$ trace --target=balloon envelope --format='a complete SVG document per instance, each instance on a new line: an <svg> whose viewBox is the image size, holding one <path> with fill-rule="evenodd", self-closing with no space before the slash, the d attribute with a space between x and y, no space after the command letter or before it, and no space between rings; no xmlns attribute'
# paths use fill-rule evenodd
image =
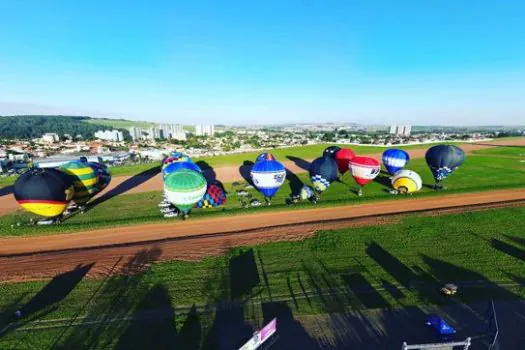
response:
<svg viewBox="0 0 525 350"><path fill-rule="evenodd" d="M181 169L187 169L199 172L201 173L202 171L198 165L192 162L186 161L181 162L177 161L172 163L168 165L162 170L163 176L164 177L165 177L171 173L172 173Z"/></svg>
<svg viewBox="0 0 525 350"><path fill-rule="evenodd" d="M355 155L355 154L351 149L347 148L343 148L336 152L335 157L339 172L342 174L349 170L349 161L356 156Z"/></svg>
<svg viewBox="0 0 525 350"><path fill-rule="evenodd" d="M264 160L275 160L275 158L272 154L267 152L264 152L260 154L256 157L255 163L257 163Z"/></svg>
<svg viewBox="0 0 525 350"><path fill-rule="evenodd" d="M315 190L322 192L326 190L330 185L337 177L337 164L334 159L329 156L323 156L316 159L311 163L309 171L311 180Z"/></svg>
<svg viewBox="0 0 525 350"><path fill-rule="evenodd" d="M401 192L407 193L411 193L419 191L422 187L422 180L420 176L416 172L409 170L400 170L393 175L391 179L392 187L397 190Z"/></svg>
<svg viewBox="0 0 525 350"><path fill-rule="evenodd" d="M286 177L286 171L284 166L279 162L273 159L268 159L272 155L268 154L267 159L260 161L254 164L250 172L251 178L254 185L265 197L273 197L277 192L283 183Z"/></svg>
<svg viewBox="0 0 525 350"><path fill-rule="evenodd" d="M394 174L403 168L407 165L410 159L409 155L406 151L398 149L389 149L384 151L382 157L383 163L385 167L390 174Z"/></svg>
<svg viewBox="0 0 525 350"><path fill-rule="evenodd" d="M437 145L428 149L425 156L426 161L433 175L435 180L439 182L447 177L461 165L465 159L465 152L460 148L453 145Z"/></svg>
<svg viewBox="0 0 525 350"><path fill-rule="evenodd" d="M96 186L98 192L99 192L106 188L110 183L112 178L109 169L103 164L96 162L89 162L88 165L94 170L97 177L97 181L95 185L95 188Z"/></svg>
<svg viewBox="0 0 525 350"><path fill-rule="evenodd" d="M340 150L341 150L341 148L337 146L330 146L326 148L325 149L323 152L323 156L332 157L332 158L335 157L336 153Z"/></svg>
<svg viewBox="0 0 525 350"><path fill-rule="evenodd" d="M45 217L55 217L61 214L66 209L74 194L73 178L68 175L56 169L35 169L30 170L19 176L13 187L14 196L19 205L28 211L37 215Z"/></svg>
<svg viewBox="0 0 525 350"><path fill-rule="evenodd" d="M98 191L96 187L97 181L97 176L94 169L86 163L84 163L79 160L69 162L61 166L59 169L72 177L75 189L73 200L77 205L82 205L88 202L96 193Z"/></svg>
<svg viewBox="0 0 525 350"><path fill-rule="evenodd" d="M374 179L379 174L380 170L380 163L375 159L370 157L366 157L356 156L350 161L349 166L351 173L357 184L361 186L365 185Z"/></svg>
<svg viewBox="0 0 525 350"><path fill-rule="evenodd" d="M314 195L314 190L309 186L305 185L301 188L300 195L300 196L302 200L306 200L310 198Z"/></svg>
<svg viewBox="0 0 525 350"><path fill-rule="evenodd" d="M223 189L220 185L214 184L209 184L206 191L205 195L203 197L196 205L199 208L210 208L222 205L226 202L226 195Z"/></svg>
<svg viewBox="0 0 525 350"><path fill-rule="evenodd" d="M163 160L161 169L163 170L169 165L176 162L192 162L192 161L190 157L182 153L178 152L174 152L169 156L167 157Z"/></svg>
<svg viewBox="0 0 525 350"><path fill-rule="evenodd" d="M180 210L186 213L203 197L206 192L207 186L206 180L201 173L187 169L181 169L168 175L167 175L164 181L164 190L167 200Z"/></svg>

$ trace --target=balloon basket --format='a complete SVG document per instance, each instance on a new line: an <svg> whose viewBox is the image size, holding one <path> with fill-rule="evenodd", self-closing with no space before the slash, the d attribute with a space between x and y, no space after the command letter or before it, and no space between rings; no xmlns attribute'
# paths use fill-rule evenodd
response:
<svg viewBox="0 0 525 350"><path fill-rule="evenodd" d="M60 223L60 220L58 219L41 219L36 222L36 225L41 226L45 226L49 225L58 224Z"/></svg>

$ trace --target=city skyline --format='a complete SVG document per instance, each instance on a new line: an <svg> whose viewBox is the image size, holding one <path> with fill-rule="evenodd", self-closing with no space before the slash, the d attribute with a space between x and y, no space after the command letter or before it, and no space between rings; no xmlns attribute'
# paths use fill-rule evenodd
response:
<svg viewBox="0 0 525 350"><path fill-rule="evenodd" d="M264 124L326 121L370 124L455 125L517 125L525 123L525 48L522 44L525 3L514 1L499 4L466 2L434 5L406 1L356 5L342 1L329 4L299 2L251 4L200 2L179 5L161 0L146 8L126 3L93 2L77 4L52 1L41 3L10 2L0 5L0 20L3 24L0 41L4 53L0 58L0 75L0 115L27 114L62 114L186 124Z"/></svg>

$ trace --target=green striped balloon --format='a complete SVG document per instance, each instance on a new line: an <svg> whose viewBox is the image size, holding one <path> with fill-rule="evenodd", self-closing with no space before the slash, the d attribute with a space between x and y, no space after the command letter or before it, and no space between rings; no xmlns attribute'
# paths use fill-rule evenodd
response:
<svg viewBox="0 0 525 350"><path fill-rule="evenodd" d="M59 169L72 177L75 190L73 200L77 205L82 205L88 202L94 195L97 191L96 185L97 183L97 176L93 168L92 168L87 164L80 161L70 161L59 168Z"/></svg>
<svg viewBox="0 0 525 350"><path fill-rule="evenodd" d="M206 192L207 186L206 180L201 173L188 169L183 168L167 175L164 181L164 189L166 197L170 203L177 207L181 211L186 213L203 197Z"/></svg>

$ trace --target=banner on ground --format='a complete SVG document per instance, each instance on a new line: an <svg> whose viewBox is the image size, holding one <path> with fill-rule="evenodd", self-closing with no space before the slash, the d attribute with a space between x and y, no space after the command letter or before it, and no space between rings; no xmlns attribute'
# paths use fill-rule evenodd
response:
<svg viewBox="0 0 525 350"><path fill-rule="evenodd" d="M271 321L259 331L255 332L253 337L242 347L238 350L254 350L258 348L276 332L276 318Z"/></svg>

